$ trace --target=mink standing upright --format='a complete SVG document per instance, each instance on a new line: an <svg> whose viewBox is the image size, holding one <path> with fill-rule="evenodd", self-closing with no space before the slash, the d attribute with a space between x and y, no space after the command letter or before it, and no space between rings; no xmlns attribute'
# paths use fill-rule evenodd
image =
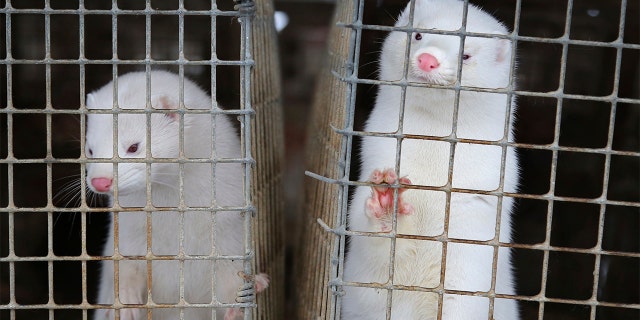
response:
<svg viewBox="0 0 640 320"><path fill-rule="evenodd" d="M349 207L348 224L349 230L387 233L393 231L393 188L386 188L384 184L410 184L434 187L451 187L448 233L444 233L448 194L445 190L398 188L397 234L434 237L444 235L451 239L487 241L496 238L505 244L511 241L511 215L514 200L503 196L500 209L499 196L473 193L477 190L515 192L518 184L518 168L516 153L509 147L502 167L503 151L502 146L477 143L473 141L512 141L509 123L515 109L514 99L510 99L504 89L510 87L512 71L512 49L510 40L496 37L465 36L464 49L460 53L461 37L456 34L435 34L416 32L392 31L384 42L380 59L380 81L401 81L405 76L405 60L408 55L406 81L423 86L408 86L404 96L400 85L380 84L372 113L366 123L366 132L398 133L411 136L401 140L400 164L396 164L397 138L368 136L363 139L360 157L362 163L360 180L384 185L373 187L358 186ZM395 239L395 256L391 259L391 238L350 236L343 275L346 281L413 287L436 288L443 282L442 320L489 320L489 297L478 296L475 292L490 292L491 286L494 246L420 239L408 237ZM415 0L412 25L410 25L410 3L399 17L396 26L430 30L456 31L463 26L464 1L450 0ZM386 319L388 289L345 286L341 312L343 320ZM439 293L400 288L392 292L391 320L437 319ZM469 3L465 31L501 35L508 34L507 28L491 16ZM509 248L499 248L495 290L496 294L516 294ZM517 303L514 299L496 298L493 318L497 320L519 320ZM453 87L457 80L459 63L462 67L460 79L459 105L455 119L456 92ZM498 93L463 89L467 87L504 90ZM496 235L497 214L501 212L500 233ZM446 141L435 139L422 139L416 136L447 137ZM398 124L403 105L403 128ZM390 276L390 262L394 261L392 282ZM452 137L466 140L454 143ZM505 174L501 189L501 170ZM441 280L441 268L446 272ZM453 174L449 180L450 165ZM454 157L450 164L453 147Z"/></svg>

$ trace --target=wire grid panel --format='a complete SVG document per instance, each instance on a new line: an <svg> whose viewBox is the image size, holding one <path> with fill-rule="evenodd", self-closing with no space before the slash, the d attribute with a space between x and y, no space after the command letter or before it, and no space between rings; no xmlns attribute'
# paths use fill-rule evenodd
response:
<svg viewBox="0 0 640 320"><path fill-rule="evenodd" d="M3 251L0 257L1 284L0 317L11 319L90 318L94 309L111 308L117 318L137 307L144 318L151 318L157 311L175 309L175 318L186 319L192 310L242 310L246 319L251 319L255 304L252 299L223 301L210 291L208 301L193 303L189 297L185 265L208 261L200 286L217 287L216 265L239 262L238 271L247 276L236 275L238 284L252 285L254 251L250 232L251 218L254 212L250 197L252 156L250 119L254 112L250 100L250 70L253 65L249 44L253 7L251 2L241 2L238 10L218 8L217 4L180 1L174 9L158 9L157 3L119 5L115 0L105 8L81 0L76 8L59 8L47 0L43 8L34 3L6 1L0 11L5 24L2 66L6 74L6 103L0 111L7 129L1 162L3 174L2 237ZM152 299L156 291L146 287L136 294L149 297L130 305L117 286L127 285L128 279L118 280L118 264L139 262L145 275L144 283L153 284L153 266L166 261L178 266L179 274L157 276L179 280L179 295L173 303L160 303ZM186 239L195 237L184 233L187 213L209 216L214 229L220 215L237 217L240 229L236 236L242 248L240 252L224 252L212 238L209 253L191 254L185 250ZM207 156L190 157L185 147L185 118L205 117L214 125L208 131L211 139L215 139L215 128L221 118L238 119L241 133L233 155L222 155L211 141L201 149L211 151ZM202 179L214 183L216 172L235 167L239 202L231 204L215 200L206 205L190 205L185 193L187 167L205 165L210 173ZM142 90L134 94L145 96L146 106L128 106L115 103L107 109L87 109L87 93L112 79L117 83L121 76L131 70L144 71ZM177 70L179 81L176 105L169 110L152 109L151 71L156 68ZM113 141L110 156L95 160L86 144L87 115L104 115L113 121L113 138L98 142ZM147 129L140 147L145 144L142 157L128 158L119 152L118 123L129 115L142 116ZM179 122L178 157L155 157L151 129L156 116L169 117ZM118 171L126 165L142 165L147 199L133 207L119 201ZM96 205L96 196L88 192L86 167L108 162L113 168L113 207ZM162 165L178 167L177 204L158 206L152 196L155 185L151 179L152 167ZM128 255L119 250L120 220L130 212L140 212L146 239L142 253ZM178 54L174 59L160 59L152 53L157 47L152 37L155 18L169 18L177 20L177 35L172 40ZM44 118L44 137L46 152L42 157L25 156L21 141L22 117L26 117L35 124L35 117ZM79 119L79 156L61 158L56 150L60 126L55 122L64 115ZM194 17L208 20L209 56L189 57L189 48L186 43L185 21ZM208 108L193 109L185 100L185 75L195 73L211 74L211 99L203 102ZM53 43L52 21L64 16L78 28L69 32L77 34L77 58L55 58L60 52L60 43ZM101 221L113 210L113 252L105 256L88 248L92 220ZM115 304L108 306L95 304L96 287L94 283L97 264L110 262L114 263ZM237 21L240 29L237 41L239 52L235 58L222 58L216 39L218 23L222 18ZM55 105L61 65L76 67L77 73L67 75L69 79L78 78L79 107ZM220 73L233 68L239 83L239 98L236 109L223 110L219 107L217 79L222 79ZM60 240L53 232L69 216L79 220L79 252L70 255L60 254ZM121 58L132 43L120 40L130 31L119 29L120 22L133 17L143 19L143 32L137 43L144 44L143 56L137 53L138 58ZM80 169L73 183L61 191L75 191L69 203L79 199L79 205L67 207L54 190L57 183L54 173L58 165L74 165ZM21 82L26 69L40 67L44 70L36 81L44 83L43 105L22 105L28 83ZM22 225L32 217L46 217L42 225L28 225L27 229L42 230L46 249L38 254L20 252L27 242ZM96 39L92 39L87 20L101 18L108 23L106 39L111 38L111 42L99 43L110 51L107 58L94 58ZM41 201L34 196L40 190L25 188L23 181L29 179L21 168L31 165L39 166L46 182ZM153 233L154 217L172 212L178 215L173 233L160 235ZM176 239L177 253L156 253L152 240L158 236ZM42 19L36 40L14 36L28 29L27 17ZM44 270L44 292L36 299L39 283L27 281L31 269ZM64 290L78 279L81 292L69 303ZM72 280L59 277L61 270L71 265L78 266ZM25 51L23 44L34 40L33 53ZM99 75L90 72L95 65L109 72ZM112 96L118 102L118 90L127 90L114 84ZM211 199L222 192L210 185ZM26 232L27 238L37 239L42 235ZM195 240L204 242L215 236L207 235ZM209 312L215 320L217 312ZM74 45L62 42L63 47Z"/></svg>
<svg viewBox="0 0 640 320"><path fill-rule="evenodd" d="M342 172L336 178L307 173L318 180L339 186L340 194L335 226L330 226L319 220L320 224L335 236L334 250L331 257L333 278L329 283L333 293L331 319L348 318L343 305L350 288L370 288L378 295L386 296L386 319L391 319L403 313L392 313L397 292L413 292L436 293L437 317L443 317L443 295L485 297L487 305L487 318L493 318L495 302L499 300L516 300L522 305L533 306L520 313L528 318L537 318L525 312L535 309L538 319L551 318L553 309L558 305L583 308L587 312L582 319L603 318L605 309L617 309L624 315L637 315L640 303L632 298L623 303L602 295L603 281L612 276L609 267L602 262L612 257L630 258L632 272L637 273L637 262L640 255L635 248L630 250L604 248L604 234L616 231L605 229L606 213L614 207L626 208L637 214L640 203L636 195L624 200L608 194L613 157L629 157L636 166L640 154L639 150L614 147L615 126L619 121L616 115L621 105L639 106L640 99L621 95L619 90L623 50L639 50L638 43L625 43L625 24L628 12L627 1L621 1L617 10L619 20L615 39L611 41L578 40L571 36L574 3L567 0L562 34L557 39L520 34L522 1L516 1L513 31L506 35L466 32L467 22L463 18L462 29L453 32L418 28L384 26L364 23L365 1L354 1L352 20L337 24L351 31L351 54L345 64L352 67L343 72L334 70L334 76L347 84L346 103L342 108L347 116L344 125L335 131L343 136L340 158ZM453 86L432 85L407 81L409 52L405 56L404 73L399 81L367 79L359 74L363 33L372 31L381 32L399 31L409 39L416 33L457 36L463 42L473 37L500 38L510 40L515 53L519 45L525 43L558 45L561 49L558 88L552 91L518 90L512 81L504 90L464 86L457 80ZM552 142L545 144L516 142L510 135L514 122L508 109L514 107L507 103L502 138L493 141L480 139L464 139L457 126L461 97L466 92L502 93L510 102L514 96L523 99L531 97L552 98L556 101ZM420 184L398 181L383 186L367 180L371 172L363 172L359 181L350 180L350 174L354 167L352 148L354 141L363 137L396 140L394 146L382 152L396 152L393 173L402 175L403 148L408 140L443 142L451 145L449 156L444 161L449 163L446 184ZM426 136L402 131L406 113L405 100L411 87L449 88L455 92L451 134ZM606 95L570 93L565 83L569 61L569 49L576 47L610 48L615 51L612 91ZM356 89L358 85L395 86L401 92L398 131L390 133L354 130L354 116L356 112ZM600 148L567 146L560 140L564 106L575 100L582 102L602 102L608 104L606 144ZM490 288L481 290L456 290L445 284L447 249L457 244L467 244L492 248L493 257ZM488 146L496 146L501 150L500 171L494 178L500 180L498 189L477 190L453 187L455 145L461 144ZM399 232L398 208L402 206L399 199L400 190L439 191L446 195L442 233L424 235ZM466 194L496 197L495 231L489 240L464 240L451 235L452 199L457 195ZM367 188L377 186L391 189L393 197L393 214L389 222L390 230L379 232L356 230L348 224L349 187ZM531 150L544 150L551 153L549 180L549 190L541 194L518 192L507 188L504 181L507 154L516 149L520 152ZM396 255L400 241L427 241L440 244L441 260L438 266L440 272L432 286L403 284L400 280L394 281L399 265ZM529 295L518 292L500 292L496 288L497 266L503 252L520 249L541 252L541 274L538 292ZM556 189L560 157L569 153L600 155L604 158L600 194L593 196L567 196L565 191ZM514 201L539 200L546 204L544 236L539 243L522 243L500 239L501 220L505 219L505 214L500 215L502 205L509 206ZM387 239L388 277L382 279L356 281L345 278L345 254L348 260L347 242L359 238ZM591 247L577 248L555 244L554 236L559 207L566 204L586 204L598 207L594 234L595 242ZM589 295L583 298L565 298L546 289L553 284L550 263L559 254L587 255L593 258L592 271L589 275ZM510 70L515 70L516 57L510 54ZM463 17L467 17L468 1L464 1ZM418 5L411 0L409 6L411 14ZM406 41L406 52L410 51L410 41ZM631 185L629 190L632 194L637 186ZM362 170L372 169L364 164ZM622 134L629 133L621 127ZM402 308L412 308L403 303ZM462 70L458 68L458 80ZM630 293L636 289L626 288Z"/></svg>

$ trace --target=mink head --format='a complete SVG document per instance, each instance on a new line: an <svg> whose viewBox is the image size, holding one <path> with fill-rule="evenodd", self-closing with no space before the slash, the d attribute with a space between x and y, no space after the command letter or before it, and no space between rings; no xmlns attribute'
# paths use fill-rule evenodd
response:
<svg viewBox="0 0 640 320"><path fill-rule="evenodd" d="M463 26L463 19L464 2L448 0L416 0L412 13L410 2L401 14L395 26L401 28L424 30L411 32L395 31L390 33L384 43L380 60L380 80L394 81L403 79L405 72L405 63L407 59L406 75L407 81L446 85L454 84L458 75L458 66L462 66L460 85L483 88L503 88L508 86L511 66L511 43L508 39L493 37L489 35L508 35L506 27L490 15L469 3L466 24L466 32L490 34L486 37L467 35L464 39L464 47L461 51L462 36L455 34L437 34L429 33L430 30L449 32L460 30Z"/></svg>
<svg viewBox="0 0 640 320"><path fill-rule="evenodd" d="M122 109L114 118L113 113L88 113L87 118L85 153L88 158L106 158L104 163L87 163L87 184L94 192L110 194L114 191L110 183L114 178L114 162L118 162L118 192L123 195L136 192L145 192L147 180L147 165L142 162L132 162L126 159L145 159L150 150L149 159L178 159L180 148L180 117L176 111L179 107L179 79L177 75L167 72L153 71L151 75L151 92L147 100L147 78L144 72L126 74L118 78L117 106ZM166 185L171 184L179 173L179 164L159 161L151 164L150 182ZM113 81L100 89L87 96L87 108L91 110L100 110L108 112L113 110ZM187 108L205 108L210 99L205 93L188 80L184 79L184 103ZM147 101L151 102L152 110L161 112L152 112L149 117L140 111L147 105ZM184 130L188 131L191 125L190 118L184 116ZM114 128L117 128L117 140L114 146ZM115 151L122 160L113 159Z"/></svg>

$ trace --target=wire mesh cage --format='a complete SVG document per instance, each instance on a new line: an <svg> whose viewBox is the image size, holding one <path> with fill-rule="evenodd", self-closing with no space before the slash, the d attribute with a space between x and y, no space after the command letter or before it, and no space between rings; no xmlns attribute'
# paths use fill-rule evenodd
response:
<svg viewBox="0 0 640 320"><path fill-rule="evenodd" d="M521 319L630 319L640 317L638 230L640 201L639 86L638 2L618 1L605 4L595 1L470 1L506 25L508 33L475 29L469 1L450 1L451 10L418 0L408 1L350 1L337 4L328 46L327 71L320 78L315 99L307 151L308 182L306 192L307 220L299 251L302 260L295 279L304 285L298 301L297 316L302 319L448 319L465 314L463 309L475 310L474 319L512 319L517 316L499 311L501 301L515 301ZM511 43L513 55L509 55L510 82L493 88L464 82L464 75L448 85L412 79L412 45L435 36L453 36L462 57L474 38L505 39ZM424 88L448 89L456 95L449 103L453 113L443 134L408 126L414 116L408 96ZM470 137L465 125L465 97L470 91L503 94L501 120L498 138ZM493 188L456 185L456 153L462 154L460 146L495 149L501 156L492 177L500 182ZM370 204L357 195L360 187L374 198L389 187L391 215L384 230L363 230L354 225L353 218ZM470 244L475 252L489 252L489 270L469 260L468 272L489 281L479 289L450 282L458 277L447 262L455 258L455 248ZM475 222L473 202L455 204L461 194L492 201L491 234L488 238L467 237L455 228ZM417 206L421 199L435 199L426 192L440 192L442 200L439 209L414 208L411 214L442 216L436 231L420 233L400 226L408 217L402 203ZM407 40L395 46L403 60L397 79L384 78L385 47L380 44L394 32ZM420 179L419 172L434 172L429 167L439 163L428 154L412 155L411 143L423 142L433 154L444 153L439 161L447 165L443 181ZM425 242L436 248L435 274L428 283L406 279L423 275L429 264L419 257L408 258L407 248L424 253ZM449 11L457 12L460 23L444 27L420 20L425 16L414 12L431 6L449 22ZM372 158L391 158L391 173L409 180L371 179L372 169ZM500 260L510 261L515 281L513 290L500 290ZM519 188L508 190L509 152L519 155ZM382 270L383 276L349 276L349 264L361 264L360 271ZM371 120L378 107L377 98L401 108ZM465 301L457 311L446 303L457 298ZM394 86L399 93L393 101L383 90ZM384 130L370 124L383 118L390 123ZM477 176L483 175L490 163L477 164ZM419 316L418 300L431 301ZM406 163L422 165L418 170L402 169ZM507 219L511 217L512 237L500 233L510 227ZM386 244L377 252L370 248L384 240ZM464 59L458 59L460 73L465 74ZM353 304L353 296L371 304ZM401 23L403 9L412 17ZM369 257L379 253L383 262ZM513 202L513 213L504 215ZM445 151L436 150L439 143ZM460 3L464 9L454 10Z"/></svg>
<svg viewBox="0 0 640 320"><path fill-rule="evenodd" d="M2 1L0 19L5 28L1 36L0 130L7 133L0 141L0 204L0 319L89 319L104 312L112 318L125 318L136 313L139 318L222 318L222 313L232 318L254 319L279 317L282 292L277 285L255 296L256 289L262 289L260 272L269 274L270 278L282 284L282 240L278 238L280 202L275 199L280 191L279 173L282 154L278 66L271 3L245 1L219 3L208 1L46 1ZM93 176L92 170L103 164L113 172L110 177ZM127 182L143 184L137 195L127 195ZM106 294L112 298L99 300L98 291L114 285ZM139 133L141 141L125 141L133 130ZM125 278L135 264L138 279ZM218 290L232 283L234 288L223 294ZM223 272L224 265L233 265L231 272ZM98 149L106 146L107 154L98 154ZM253 52L252 41L261 47ZM205 195L194 200L193 192ZM137 166L137 176L128 170ZM142 200L134 204L127 197Z"/></svg>

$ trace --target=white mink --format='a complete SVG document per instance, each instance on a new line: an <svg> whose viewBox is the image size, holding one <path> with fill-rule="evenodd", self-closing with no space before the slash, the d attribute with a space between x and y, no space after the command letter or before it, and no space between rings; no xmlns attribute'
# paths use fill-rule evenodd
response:
<svg viewBox="0 0 640 320"><path fill-rule="evenodd" d="M492 269L494 246L446 242L446 266L441 266L444 254L442 242L411 239L396 239L393 281L389 277L391 239L376 237L350 236L344 272L345 281L434 288L440 284L441 267L445 270L444 289L471 292L488 292L491 288ZM406 32L393 31L384 42L380 59L380 80L397 81L403 79L408 38L411 40L406 79L410 82L451 86L456 82L458 64L462 59L461 86L480 88L507 88L510 82L512 53L510 41L506 39L466 36L463 55L459 57L461 36L413 32L409 38ZM399 172L395 172L397 143L395 138L363 137L361 156L362 163L360 181L409 184L437 187L447 186L451 147L455 145L451 187L459 189L490 191L500 190L502 147L494 145L414 139L402 139ZM364 129L368 132L399 133L414 135L448 137L453 133L455 90L445 88L407 87L404 103L403 128L399 132L399 120L403 96L401 87L396 85L379 85L376 102ZM489 141L512 140L512 132L504 130L515 109L515 101L509 99L506 93L492 93L462 90L459 97L456 138ZM499 197L452 191L448 233L448 238L486 241L495 238ZM443 236L446 207L446 192L400 188L398 197L397 234L428 236ZM348 218L349 230L371 232L392 232L393 189L356 187L349 209ZM454 31L461 28L464 2L449 0L415 0L413 26L409 24L410 4L404 9L395 26ZM344 320L386 319L387 290L345 286L341 313ZM436 319L438 314L438 293L403 289L392 292L391 320ZM443 298L442 319L484 320L489 318L489 298L477 296L445 293ZM469 4L466 31L503 35L508 33L506 27L488 14ZM516 294L509 249L499 248L495 290L497 294ZM517 156L512 149L507 149L504 171L504 192L515 192L518 184ZM511 213L514 200L505 196L502 200L499 241L505 243L511 242ZM519 320L517 301L495 298L494 320Z"/></svg>
<svg viewBox="0 0 640 320"><path fill-rule="evenodd" d="M180 169L176 159L180 158L180 115L176 112L163 114L153 113L150 118L150 141L147 141L147 118L145 114L127 114L128 109L144 109L147 101L147 75L143 72L135 72L118 77L117 105L124 110L117 117L117 153L123 160L115 166L111 160L113 153L113 114L87 114L86 152L87 158L108 158L104 163L87 163L87 185L94 192L108 195L110 205L118 204L125 209L145 207L147 200L155 207L180 207ZM184 211L183 249L185 255L244 255L244 219L238 212ZM119 300L123 305L147 303L147 240L147 215L142 211L126 211L118 213L118 253L125 257L138 257L138 260L120 260L119 265ZM211 163L184 163L182 200L187 207L243 206L244 202L241 164L216 164L214 181ZM205 258L198 260L184 260L184 298L187 303L235 302L236 292L243 282L237 273L244 269L241 261L214 261ZM240 157L240 142L229 119L224 116L216 116L214 127L211 114L184 114L184 158L189 159L212 159L212 145L215 159ZM178 211L153 211L151 215L151 251L155 256L179 255L181 215ZM173 260L152 260L152 297L154 303L178 304L180 296L180 262ZM150 75L150 102L154 109L174 110L180 107L180 80L178 75L165 71L152 71ZM102 263L97 304L114 304L114 261L107 260ZM188 79L184 79L184 105L186 109L211 109L211 97ZM87 108L93 110L111 110L113 106L113 81L87 96ZM153 320L179 319L179 308L151 309ZM184 308L185 319L211 319L212 308ZM147 309L122 308L119 319L128 320L147 319ZM114 255L114 224L113 214L104 251L105 256ZM145 158L148 142L150 147L152 162L148 176L146 163L126 162L127 158ZM217 310L218 319L233 319L241 313L238 309ZM113 310L97 309L94 319L115 319ZM256 276L256 289L260 290L267 286L267 276ZM212 270L216 275L216 287L213 293ZM114 196L114 181L117 181L117 200ZM147 179L150 183L150 197L147 197ZM211 196L215 188L215 199ZM170 160L162 162L155 159Z"/></svg>

